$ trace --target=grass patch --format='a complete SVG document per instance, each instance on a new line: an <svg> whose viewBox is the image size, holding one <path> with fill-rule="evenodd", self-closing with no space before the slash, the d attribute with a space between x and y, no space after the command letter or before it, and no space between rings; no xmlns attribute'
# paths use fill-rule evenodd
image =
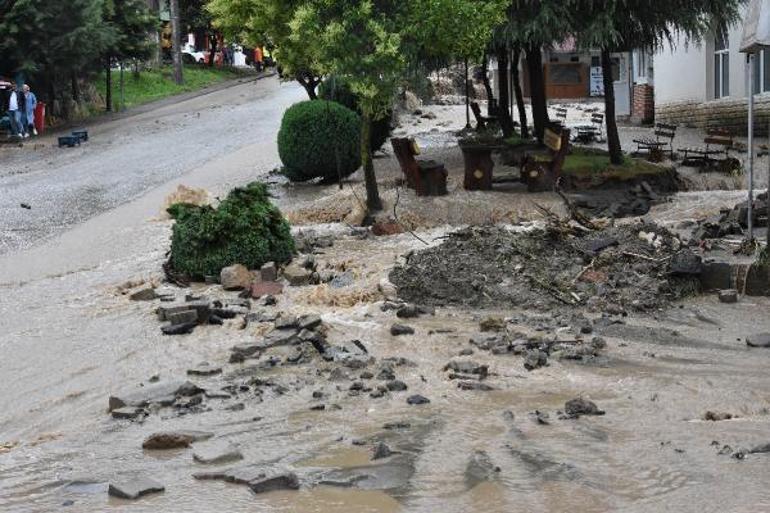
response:
<svg viewBox="0 0 770 513"><path fill-rule="evenodd" d="M188 92L196 91L223 81L239 77L238 73L232 70L197 66L186 66L184 70L184 84L178 85L174 83L171 66L165 66L157 69L141 71L138 76L130 70L124 70L124 104L120 104L120 71L112 70L112 81L113 103L116 110L128 108L164 98ZM95 86L102 97L106 97L106 82L104 73L101 73Z"/></svg>
<svg viewBox="0 0 770 513"><path fill-rule="evenodd" d="M668 172L669 168L646 161L648 160L634 158L624 155L623 165L614 165L610 163L610 158L607 152L601 150L576 148L566 157L562 173L576 177L587 178L598 176L605 178L631 179L641 175L659 174Z"/></svg>

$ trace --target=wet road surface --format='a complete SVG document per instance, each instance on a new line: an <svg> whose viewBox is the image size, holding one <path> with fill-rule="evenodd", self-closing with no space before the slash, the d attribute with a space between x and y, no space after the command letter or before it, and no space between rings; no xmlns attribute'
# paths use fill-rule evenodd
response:
<svg viewBox="0 0 770 513"><path fill-rule="evenodd" d="M201 165L232 153L246 146L261 142L271 147L285 106L303 98L293 87L279 87L276 78L267 78L226 89L134 116L89 127L90 140L75 148L56 148L53 136L27 142L23 148L0 145L0 253L29 247L114 207L141 196L145 191L174 179ZM22 208L21 204L29 205L31 209Z"/></svg>

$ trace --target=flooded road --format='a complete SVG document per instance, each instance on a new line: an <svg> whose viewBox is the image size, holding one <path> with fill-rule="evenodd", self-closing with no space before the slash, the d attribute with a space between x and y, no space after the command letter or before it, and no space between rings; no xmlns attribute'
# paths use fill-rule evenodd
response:
<svg viewBox="0 0 770 513"><path fill-rule="evenodd" d="M587 362L552 360L548 366L528 373L519 355L485 352L469 342L479 334L479 320L491 314L510 318L509 330L534 330L523 319L532 312L442 309L408 322L415 334L396 337L389 332L396 314L384 310L376 286L403 254L425 246L411 234L362 239L337 224L335 244L315 256L320 269L346 269L355 277L351 288L291 287L269 311L295 314L320 313L332 343L360 340L376 362L365 369L344 369L351 379L339 379L332 364L315 359L295 365L264 366L264 359L228 364L231 346L255 340L263 327L202 326L186 337L163 337L154 311L159 302L131 302L115 288L128 280L157 278L168 244L170 222L154 220L165 195L179 183L209 188L215 195L268 171L277 162L273 139L210 160L134 200L97 216L45 244L0 257L0 372L5 386L0 403L0 512L202 511L329 512L598 512L713 511L750 512L770 510L770 454L755 454L738 461L732 452L770 442L770 350L746 348L745 335L770 329L768 299L743 298L737 305L724 305L708 295L644 316L622 318L594 330L608 342L602 356ZM114 419L107 413L108 397L149 383L156 374L162 383L187 378L211 392L251 379L272 384L257 395L255 386L222 399L207 398L200 412L181 415L167 407L151 414L141 423ZM199 429L239 446L244 460L224 465L203 465L192 461L194 448L144 452L142 442L151 432ZM194 473L235 468L246 474L256 467L290 469L304 482L301 490L254 494L244 485L193 478ZM392 369L409 390L391 392L380 398L351 393L351 382L376 383L381 361L390 357L410 360ZM460 389L443 368L452 359L468 359L489 367L488 391ZM165 485L166 491L131 502L107 496L108 483L134 476L149 476ZM607 414L568 419L558 416L567 400L581 396L596 402ZM271 84L274 109L302 98L299 87ZM221 375L189 378L185 372L204 361L224 368ZM235 299L216 287L196 285L190 293ZM720 422L702 421L705 411L730 412L738 418ZM441 227L419 231L421 238L436 244L447 229ZM373 462L372 451L381 441L395 454ZM278 204L290 211L299 199L283 189ZM429 405L408 405L405 399L415 393L431 399ZM548 425L535 420L535 409L548 415ZM542 321L569 324L567 315ZM672 204L660 212L676 219ZM682 195L681 202L691 209L692 196ZM369 369L375 377L360 378Z"/></svg>

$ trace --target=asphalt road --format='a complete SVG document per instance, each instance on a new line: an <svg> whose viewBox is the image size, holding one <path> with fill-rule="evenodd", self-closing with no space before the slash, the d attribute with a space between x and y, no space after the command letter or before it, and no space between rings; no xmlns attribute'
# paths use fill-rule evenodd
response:
<svg viewBox="0 0 770 513"><path fill-rule="evenodd" d="M256 143L268 143L272 147L284 109L292 103L303 99L300 89L286 84L280 85L275 77L250 82L148 111L144 109L136 115L88 126L91 140L74 149L56 148L54 136L29 141L22 147L0 146L0 254L28 249L100 214L139 197L151 189Z"/></svg>

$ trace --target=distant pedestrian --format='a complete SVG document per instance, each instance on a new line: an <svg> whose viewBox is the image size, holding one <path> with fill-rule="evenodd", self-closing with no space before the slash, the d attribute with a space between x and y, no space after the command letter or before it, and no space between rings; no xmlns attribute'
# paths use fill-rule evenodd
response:
<svg viewBox="0 0 770 513"><path fill-rule="evenodd" d="M16 89L16 85L12 83L8 107L8 111L11 127L11 136L23 137L22 126L22 122L20 108L20 95Z"/></svg>
<svg viewBox="0 0 770 513"><path fill-rule="evenodd" d="M23 86L21 90L17 90L18 116L18 122L20 131L20 135L24 138L30 137L27 131L27 107L26 96Z"/></svg>
<svg viewBox="0 0 770 513"><path fill-rule="evenodd" d="M26 118L25 123L26 121L26 133L28 134L37 135L37 131L35 125L35 112L37 105L36 95L31 91L29 85L25 84L23 87L24 97L25 95Z"/></svg>

